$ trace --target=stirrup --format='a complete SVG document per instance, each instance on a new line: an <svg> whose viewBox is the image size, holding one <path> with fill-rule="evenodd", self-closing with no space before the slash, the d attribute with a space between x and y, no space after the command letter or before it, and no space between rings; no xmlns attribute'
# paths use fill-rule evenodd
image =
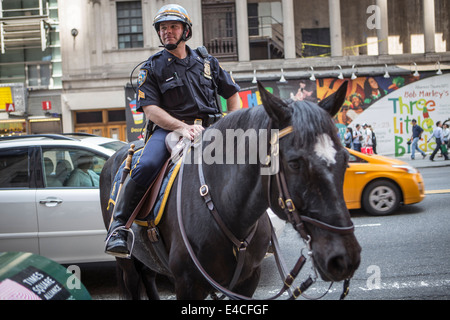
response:
<svg viewBox="0 0 450 320"><path fill-rule="evenodd" d="M133 231L131 228L127 228L124 226L119 226L111 231L111 232L105 241L105 253L121 258L131 259L131 254L133 250L134 246L135 236ZM120 230L123 230L132 234L132 240L131 247L128 253L118 253L106 250L106 247L111 236L113 235Z"/></svg>

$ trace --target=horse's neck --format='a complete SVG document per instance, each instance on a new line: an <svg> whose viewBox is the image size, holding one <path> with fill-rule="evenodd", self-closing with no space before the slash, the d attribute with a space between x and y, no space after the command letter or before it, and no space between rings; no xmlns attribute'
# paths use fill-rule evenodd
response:
<svg viewBox="0 0 450 320"><path fill-rule="evenodd" d="M229 129L242 130L242 132L253 131L259 135L259 128L267 129L268 117L262 107L238 111L232 113L220 121L216 127L221 133L223 140L219 139L223 143L222 156L223 164L202 165L207 180L211 185L213 201L220 214L231 229L235 230L243 236L256 222L262 215L268 207L268 201L262 186L260 171L259 158L254 165L248 163L254 163L249 159L251 150L241 150L234 144L234 137L231 143L233 150L227 150L230 142L227 133ZM244 151L246 159L243 160L247 164L237 164L243 159L236 160L242 156L241 151ZM230 151L233 155L233 164L228 164L230 159ZM240 147L249 145L237 143ZM206 143L206 149L211 146ZM220 150L220 141L218 146Z"/></svg>
<svg viewBox="0 0 450 320"><path fill-rule="evenodd" d="M234 231L237 237L245 237L253 226L266 210L268 206L268 202L263 191L258 165L227 165L217 165L203 166L205 173L205 178L210 183L213 201L217 210L227 226Z"/></svg>

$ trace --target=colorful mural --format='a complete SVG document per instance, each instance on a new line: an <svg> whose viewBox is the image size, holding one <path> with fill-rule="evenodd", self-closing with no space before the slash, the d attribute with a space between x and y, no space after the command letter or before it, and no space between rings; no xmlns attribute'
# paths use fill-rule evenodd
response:
<svg viewBox="0 0 450 320"><path fill-rule="evenodd" d="M128 85L125 89L125 111L127 126L127 137L128 141L132 141L143 138L143 132L145 125L145 116L143 112L136 112L136 101L134 88Z"/></svg>
<svg viewBox="0 0 450 320"><path fill-rule="evenodd" d="M355 127L357 123L361 124L366 123L371 125L377 137L377 152L381 154L399 157L410 153L410 147L406 143L411 135L411 121L414 117L425 130L424 138L418 146L426 152L434 149L435 144L434 140L426 143L427 139L431 134L436 122L450 119L450 74L437 76L433 73L421 73L419 77L409 75L386 78L382 76L372 77L359 77L353 80L349 79L325 78L314 81L306 80L292 80L282 83L275 81L262 81L269 91L282 98L290 98L296 100L307 100L317 102L325 98L336 91L345 80L349 82L347 97L342 108L334 119L342 139L347 126ZM242 108L249 108L262 104L256 84L249 82L238 82L241 87L240 95ZM226 112L226 102L222 98L222 109Z"/></svg>
<svg viewBox="0 0 450 320"><path fill-rule="evenodd" d="M370 123L377 137L377 154L401 157L410 153L410 147L406 142L411 136L411 119L416 119L418 123L425 131L423 139L418 146L425 152L429 152L435 148L435 140L427 142L437 121L450 121L450 73L438 76L433 73L421 73L419 77L409 75L386 78L382 76L372 77L359 77L353 80L349 79L324 78L313 81L306 79L283 82L273 81L262 81L268 91L284 99L303 100L318 102L336 91L344 81L348 81L347 97L339 113L335 116L334 120L342 140L348 126L355 128L356 124ZM144 114L135 112L134 96L131 88L127 88L126 95L126 109L128 128L128 137L137 138L142 134ZM239 94L242 108L251 108L262 104L260 95L256 84L249 82L238 82L241 87ZM221 98L222 111L226 112L226 100Z"/></svg>
<svg viewBox="0 0 450 320"><path fill-rule="evenodd" d="M350 125L366 122L371 124L377 135L377 149L381 154L392 155L398 157L404 156L410 153L410 147L406 142L411 137L412 119L416 119L418 124L424 129L423 139L419 142L419 148L428 153L436 148L434 139L428 142L437 121L445 121L450 119L450 73L438 76L424 76L419 80L410 82L372 103L369 108L359 115Z"/></svg>

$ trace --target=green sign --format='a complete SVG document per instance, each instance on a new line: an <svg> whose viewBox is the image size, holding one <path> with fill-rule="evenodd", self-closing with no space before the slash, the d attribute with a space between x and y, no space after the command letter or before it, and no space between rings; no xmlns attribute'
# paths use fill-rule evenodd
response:
<svg viewBox="0 0 450 320"><path fill-rule="evenodd" d="M8 252L4 253L0 253L0 300L90 300L91 296L79 279L72 272L61 265L51 260L41 256L30 253L14 252Z"/></svg>

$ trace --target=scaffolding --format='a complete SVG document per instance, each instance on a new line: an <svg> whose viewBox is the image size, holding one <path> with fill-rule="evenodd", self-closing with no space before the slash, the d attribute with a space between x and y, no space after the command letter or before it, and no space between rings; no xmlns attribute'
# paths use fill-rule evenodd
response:
<svg viewBox="0 0 450 320"><path fill-rule="evenodd" d="M31 8L3 9L2 6L2 1L0 0L0 43L1 53L4 54L7 50L35 48L39 46L43 52L48 46L48 35L52 22L49 16L48 2L43 3L43 1L39 1L39 7Z"/></svg>

